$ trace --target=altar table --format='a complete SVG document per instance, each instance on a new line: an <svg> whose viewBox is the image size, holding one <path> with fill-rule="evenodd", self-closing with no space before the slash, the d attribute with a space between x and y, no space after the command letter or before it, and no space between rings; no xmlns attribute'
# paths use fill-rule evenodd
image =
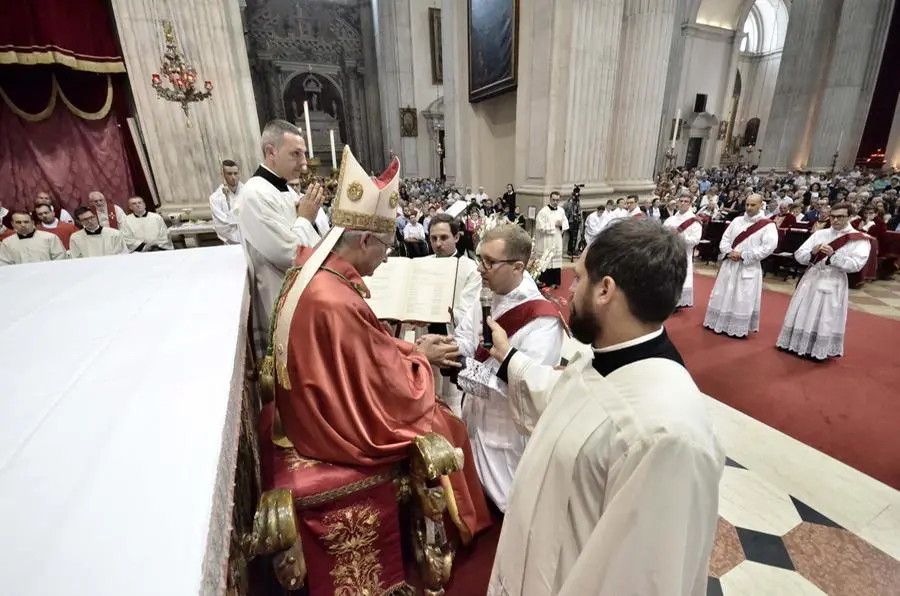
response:
<svg viewBox="0 0 900 596"><path fill-rule="evenodd" d="M246 266L240 246L147 253L3 267L0 275L0 493L0 593L18 596L81 594L95 596L189 596L224 593L227 582L235 476L240 428L248 298Z"/></svg>

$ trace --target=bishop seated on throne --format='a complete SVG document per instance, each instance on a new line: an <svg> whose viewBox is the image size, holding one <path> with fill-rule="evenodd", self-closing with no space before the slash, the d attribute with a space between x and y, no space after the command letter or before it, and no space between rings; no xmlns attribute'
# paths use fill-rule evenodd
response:
<svg viewBox="0 0 900 596"><path fill-rule="evenodd" d="M372 180L345 147L332 216L333 227L316 248L299 248L294 267L287 272L272 320L270 348L261 368L261 392L275 395L264 407L259 422L264 493L255 522L255 553L275 554L276 575L286 588L307 587L310 595L412 593L404 564L401 527L411 529L411 559L419 563L426 594L440 595L451 571L455 545L464 545L491 523L463 423L437 400L431 364L447 365L448 347L435 335L417 345L395 338L364 301L369 294L364 282L386 258L394 241L395 213L399 196L400 162L396 157L381 176Z"/></svg>

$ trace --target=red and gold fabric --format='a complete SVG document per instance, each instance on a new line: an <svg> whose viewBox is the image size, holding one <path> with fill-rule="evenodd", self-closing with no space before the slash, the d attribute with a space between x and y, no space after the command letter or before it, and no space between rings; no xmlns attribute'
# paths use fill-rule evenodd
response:
<svg viewBox="0 0 900 596"><path fill-rule="evenodd" d="M310 596L331 596L335 594L387 594L406 583L402 548L399 505L394 480L400 473L400 464L392 464L370 467L339 466L300 456L294 448L279 447L271 441L275 408L271 402L262 408L259 420L260 451L263 485L265 489L288 488L294 497L303 551L308 571L307 583Z"/></svg>

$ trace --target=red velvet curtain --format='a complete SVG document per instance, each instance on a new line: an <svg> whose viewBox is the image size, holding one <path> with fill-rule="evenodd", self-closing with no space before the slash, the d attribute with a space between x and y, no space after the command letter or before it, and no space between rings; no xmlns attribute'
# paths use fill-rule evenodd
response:
<svg viewBox="0 0 900 596"><path fill-rule="evenodd" d="M35 195L41 191L49 192L56 202L71 213L76 207L86 204L89 191L98 190L123 207L135 191L127 145L131 141L125 120L127 105L124 100L124 76L80 72L58 67L11 67L0 67L0 88L7 98L0 98L0 179L7 181L0 197L0 203L22 209L31 209ZM104 117L94 120L107 104L111 91L112 103ZM17 115L8 102L28 117ZM45 109L55 103L50 113Z"/></svg>
<svg viewBox="0 0 900 596"><path fill-rule="evenodd" d="M0 64L38 65L60 64L73 69L108 73L125 71L106 0L15 0L4 3L0 20Z"/></svg>

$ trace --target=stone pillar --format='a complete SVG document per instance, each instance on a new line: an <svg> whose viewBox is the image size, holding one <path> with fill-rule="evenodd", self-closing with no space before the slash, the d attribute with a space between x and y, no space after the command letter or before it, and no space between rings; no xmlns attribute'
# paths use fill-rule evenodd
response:
<svg viewBox="0 0 900 596"><path fill-rule="evenodd" d="M690 8L693 3L685 0L677 0L675 21L676 25L681 24L673 33L669 53L669 62L665 88L662 113L660 117L660 129L657 136L656 155L656 171L662 171L665 166L665 153L670 145L671 137L671 128L675 118L682 91L684 80L682 76L684 59L686 48L686 28L690 19Z"/></svg>
<svg viewBox="0 0 900 596"><path fill-rule="evenodd" d="M361 25L363 48L363 63L365 91L364 90L365 101L362 107L363 121L367 123L367 140L366 153L368 157L368 163L372 169L379 172L384 169L386 156L384 151L385 143L381 125L375 126L375 122L381 123L382 112L379 85L377 55L377 30L371 0L360 2Z"/></svg>
<svg viewBox="0 0 900 596"><path fill-rule="evenodd" d="M893 122L890 131L887 145L885 149L885 165L896 170L900 170L900 97L898 99L893 118Z"/></svg>
<svg viewBox="0 0 900 596"><path fill-rule="evenodd" d="M606 165L606 181L618 192L645 192L654 188L653 175L668 70L669 54L678 4L676 0L626 0L624 4L624 25L614 110L611 115L614 119L612 141L608 148L608 161Z"/></svg>
<svg viewBox="0 0 900 596"><path fill-rule="evenodd" d="M521 4L518 96L528 101L518 101L516 107L516 169L517 191L524 207L541 204L551 190L560 190L565 196L575 183L583 183L582 205L588 207L613 191L604 181L606 150L611 141L614 95L624 0L538 0Z"/></svg>
<svg viewBox="0 0 900 596"><path fill-rule="evenodd" d="M817 98L826 78L832 47L831 41L836 31L841 0L793 0L790 9L788 27L771 110L762 147L761 166L762 170L774 169L805 168L811 140L812 127L816 118Z"/></svg>
<svg viewBox="0 0 900 596"><path fill-rule="evenodd" d="M855 161L880 66L889 27L893 0L845 0L841 10L837 33L826 82L819 109L817 125L813 138L809 163L810 169L827 170L831 168L835 151L839 153L837 164L838 169L851 166Z"/></svg>

